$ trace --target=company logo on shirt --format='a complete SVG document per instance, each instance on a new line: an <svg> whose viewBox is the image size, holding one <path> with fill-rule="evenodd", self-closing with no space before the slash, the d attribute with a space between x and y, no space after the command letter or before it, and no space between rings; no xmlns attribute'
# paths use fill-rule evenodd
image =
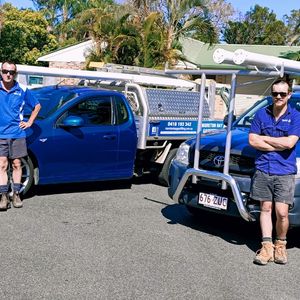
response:
<svg viewBox="0 0 300 300"><path fill-rule="evenodd" d="M290 123L291 121L291 119L282 119L282 122L286 122Z"/></svg>
<svg viewBox="0 0 300 300"><path fill-rule="evenodd" d="M17 91L16 90L13 94L13 95L20 96L22 95L21 92Z"/></svg>

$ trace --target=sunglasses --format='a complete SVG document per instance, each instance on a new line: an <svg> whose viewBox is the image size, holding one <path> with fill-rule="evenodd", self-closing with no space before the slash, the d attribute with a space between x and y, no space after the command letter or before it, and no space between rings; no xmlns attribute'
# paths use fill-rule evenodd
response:
<svg viewBox="0 0 300 300"><path fill-rule="evenodd" d="M16 73L16 71L12 70L8 70L4 69L0 71L3 73L1 74L6 74L10 73L10 75L15 75Z"/></svg>
<svg viewBox="0 0 300 300"><path fill-rule="evenodd" d="M285 92L271 92L271 94L273 97L277 97L278 95L282 96L280 97L283 98L287 96L289 94Z"/></svg>

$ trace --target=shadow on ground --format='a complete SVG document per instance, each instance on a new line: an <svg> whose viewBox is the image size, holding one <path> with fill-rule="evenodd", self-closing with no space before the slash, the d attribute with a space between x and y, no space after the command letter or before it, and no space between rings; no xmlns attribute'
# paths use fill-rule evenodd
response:
<svg viewBox="0 0 300 300"><path fill-rule="evenodd" d="M191 215L183 205L177 204L168 205L161 211L164 217L169 220L168 224L180 224L205 233L215 236L217 236L230 243L238 245L245 245L255 253L260 247L260 239L261 235L259 225L259 223L248 223L242 219L230 217L203 211L200 211L199 215L195 216ZM294 228L289 231L288 240L288 248L296 247L300 248L300 232L299 228Z"/></svg>
<svg viewBox="0 0 300 300"><path fill-rule="evenodd" d="M45 185L37 186L29 193L24 195L23 199L29 198L35 195L47 195L67 193L93 192L94 191L114 190L125 189L131 189L132 182L128 180L124 180L120 181L90 182L79 183L59 184Z"/></svg>
<svg viewBox="0 0 300 300"><path fill-rule="evenodd" d="M133 183L134 185L149 184L157 184L156 179L152 176L147 174L141 177L134 177L130 179L126 180L99 181L92 182L88 182L61 184L56 184L36 186L32 188L29 192L24 195L23 198L24 199L30 198L36 195L47 195L56 194L69 193L88 192L109 190L130 189Z"/></svg>

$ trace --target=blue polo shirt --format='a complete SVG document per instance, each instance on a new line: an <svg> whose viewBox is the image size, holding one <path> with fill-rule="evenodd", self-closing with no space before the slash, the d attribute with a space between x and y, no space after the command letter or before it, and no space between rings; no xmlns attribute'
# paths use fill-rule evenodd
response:
<svg viewBox="0 0 300 300"><path fill-rule="evenodd" d="M300 136L300 112L293 108L288 104L287 110L283 116L282 116L276 121L272 111L273 105L260 109L256 114L251 124L250 133L253 133L261 135L276 137L282 137L292 135ZM288 149L281 151L263 151L257 150L257 155L255 161L256 169L271 175L282 175L295 174L297 173L296 160L296 152L295 145L292 149Z"/></svg>
<svg viewBox="0 0 300 300"><path fill-rule="evenodd" d="M25 86L16 82L15 83L12 89L8 92L3 88L2 81L0 81L0 138L4 139L15 138L21 138L26 137L25 131L19 127L19 123L23 120L23 114L25 105L32 110L39 103L37 99L33 96L29 89Z"/></svg>

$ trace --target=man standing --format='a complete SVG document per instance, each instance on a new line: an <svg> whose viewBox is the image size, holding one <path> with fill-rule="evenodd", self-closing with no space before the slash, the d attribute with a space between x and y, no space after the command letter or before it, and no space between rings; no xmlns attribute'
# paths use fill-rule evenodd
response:
<svg viewBox="0 0 300 300"><path fill-rule="evenodd" d="M23 204L20 198L19 192L22 186L21 181L22 172L21 165L21 158L27 156L26 136L25 129L30 127L36 118L41 107L38 101L33 96L29 90L24 86L15 81L15 79L17 72L16 64L8 61L2 62L1 71L2 78L0 82L0 191L1 195L0 204L0 210L5 210L10 207L10 201L8 197L9 186L7 172L9 161L10 159L12 163L13 193L12 202L14 207L21 208ZM31 109L32 111L28 121L24 121L23 117L23 113L25 105Z"/></svg>
<svg viewBox="0 0 300 300"><path fill-rule="evenodd" d="M297 172L295 147L300 135L300 113L289 105L288 101L291 96L291 90L289 84L282 80L278 80L272 84L271 91L273 100L273 104L258 111L251 125L249 140L250 145L257 149L257 156L255 161L256 171L253 177L251 192L251 197L256 200L260 201L260 224L262 235L262 247L258 252L254 260L255 263L264 265L272 261L282 264L287 263L286 241L286 237L289 226L288 212L289 208L293 203L295 184L295 175ZM275 227L276 235L275 242L273 245L272 234L273 227L272 220L272 214L273 207L275 208L276 222Z"/></svg>

